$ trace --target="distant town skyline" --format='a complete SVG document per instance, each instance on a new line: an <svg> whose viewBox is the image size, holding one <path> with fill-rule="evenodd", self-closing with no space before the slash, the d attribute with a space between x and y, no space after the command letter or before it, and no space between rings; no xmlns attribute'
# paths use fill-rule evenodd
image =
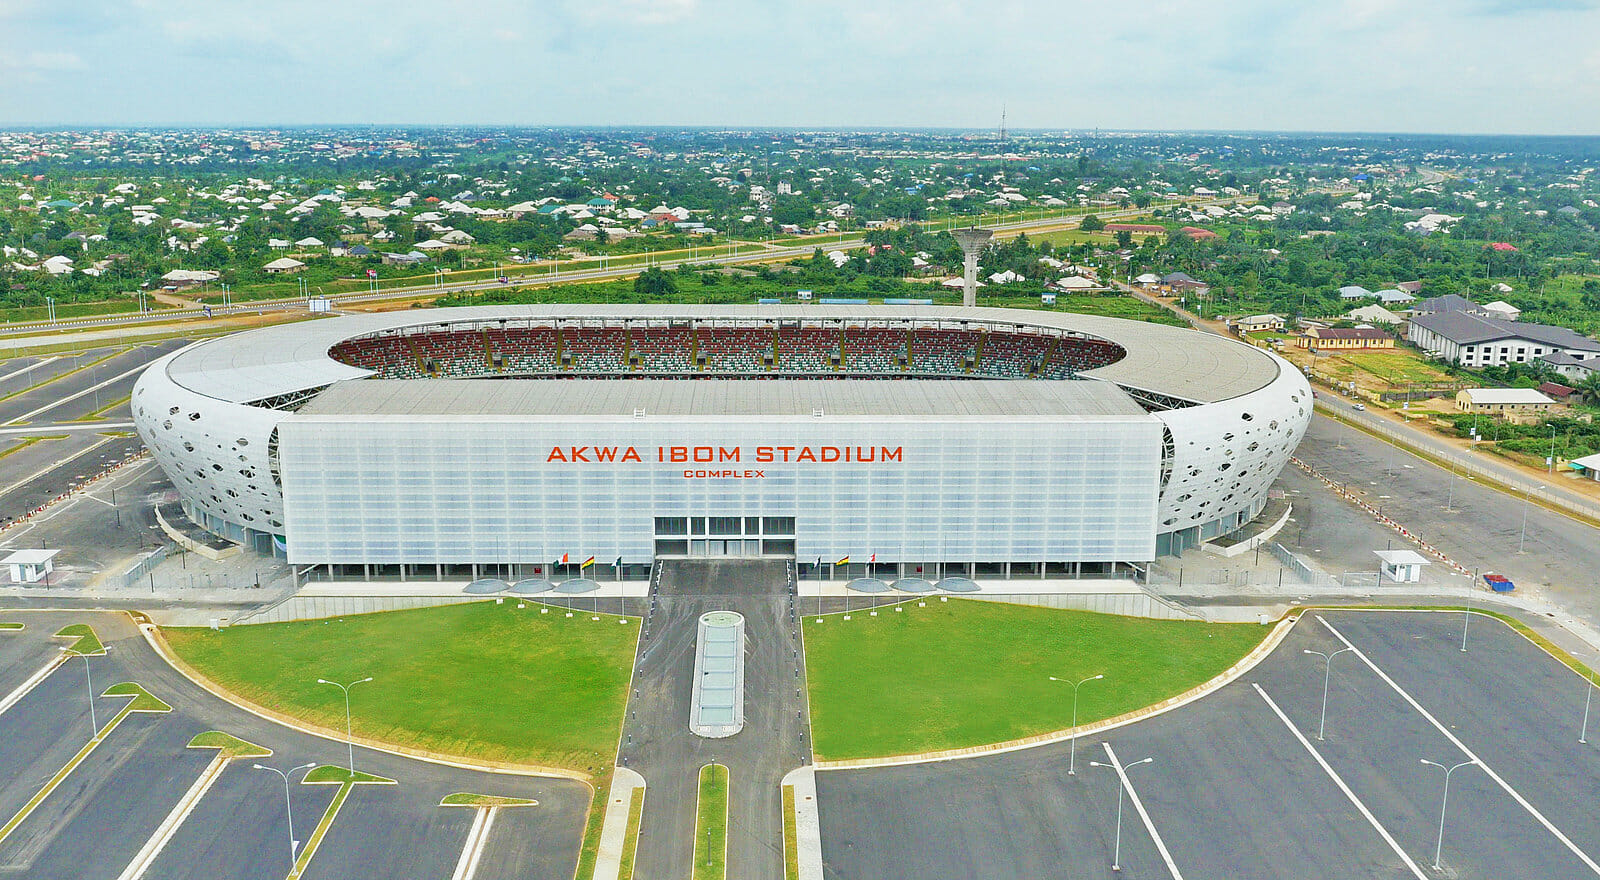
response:
<svg viewBox="0 0 1600 880"><path fill-rule="evenodd" d="M190 0L54 4L36 0L0 1L0 126L421 124L999 128L1002 106L1012 129L1226 130L1600 135L1600 49L1600 0L1339 0L1314 6L1251 0L1224 5L1151 1L1114 7L1075 0L1005 0L981 5L935 0L830 1L774 5L726 0L545 0L406 7L361 0L332 4L287 0L260 7Z"/></svg>

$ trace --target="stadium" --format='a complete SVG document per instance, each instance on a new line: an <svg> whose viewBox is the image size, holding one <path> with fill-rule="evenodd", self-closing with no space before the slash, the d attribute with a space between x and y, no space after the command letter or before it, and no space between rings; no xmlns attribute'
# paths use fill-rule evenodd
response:
<svg viewBox="0 0 1600 880"><path fill-rule="evenodd" d="M140 377L131 400L137 430L177 490L188 517L209 532L329 575L440 578L541 574L551 562L596 560L611 577L642 577L657 557L782 555L827 570L846 557L880 575L1055 577L1116 574L1234 531L1257 515L1311 419L1311 389L1293 366L1267 351L1211 334L1156 324L1065 313L974 307L801 305L705 306L528 305L451 308L335 317L244 332L195 344L154 362Z"/></svg>

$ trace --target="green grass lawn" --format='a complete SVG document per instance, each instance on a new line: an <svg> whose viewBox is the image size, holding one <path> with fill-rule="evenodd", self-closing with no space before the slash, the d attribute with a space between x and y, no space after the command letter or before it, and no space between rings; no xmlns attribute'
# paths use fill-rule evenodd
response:
<svg viewBox="0 0 1600 880"><path fill-rule="evenodd" d="M1078 721L1082 724L1136 710L1187 690L1224 671L1265 637L1269 629L1258 625L1155 620L968 600L954 599L920 608L910 602L900 614L881 607L876 619L859 613L846 622L839 615L805 618L804 633L815 751L820 759L842 760L975 746L1066 728L1071 724L1072 685L1049 681L1050 676L1076 681L1101 673L1106 679L1081 686Z"/></svg>
<svg viewBox="0 0 1600 880"><path fill-rule="evenodd" d="M519 611L513 603L486 602L313 621L243 626L224 629L176 628L163 631L176 654L206 677L250 701L343 732L344 698L338 687L317 684L318 678L347 682L373 675L374 681L351 687L352 724L357 736L464 757L562 767L601 776L609 771L619 733L638 630L636 617L625 626L609 614L596 623L587 614L568 619L560 613L540 614L535 604Z"/></svg>
<svg viewBox="0 0 1600 880"><path fill-rule="evenodd" d="M726 853L729 774L726 767L719 764L709 764L702 767L699 776L699 790L692 880L724 880L726 873Z"/></svg>

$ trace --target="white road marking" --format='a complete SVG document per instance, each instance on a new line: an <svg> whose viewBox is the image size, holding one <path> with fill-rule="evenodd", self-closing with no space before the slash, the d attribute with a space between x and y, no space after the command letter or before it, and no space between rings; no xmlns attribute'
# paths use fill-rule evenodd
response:
<svg viewBox="0 0 1600 880"><path fill-rule="evenodd" d="M475 810L476 814L467 839L464 849L452 876L452 880L472 880L476 872L487 841L489 832L492 826L497 808L490 807ZM131 878L122 878L122 880L131 880Z"/></svg>
<svg viewBox="0 0 1600 880"><path fill-rule="evenodd" d="M74 423L59 422L40 425L32 425L25 427L0 429L0 436L15 435L31 435L50 434L60 432L89 431L99 431L130 428L134 427L134 422L78 422Z"/></svg>
<svg viewBox="0 0 1600 880"><path fill-rule="evenodd" d="M20 686L0 701L0 715L10 709L68 659L71 655L61 653L36 672Z"/></svg>
<svg viewBox="0 0 1600 880"><path fill-rule="evenodd" d="M139 880L154 862L188 816L221 775L231 759L220 752L213 759L120 875L117 880Z"/></svg>
<svg viewBox="0 0 1600 880"><path fill-rule="evenodd" d="M22 415L11 419L2 424L11 425L16 423L30 420L35 416L69 402L85 396L143 370L148 367L150 362L145 362L133 368L76 393L61 398Z"/></svg>
<svg viewBox="0 0 1600 880"><path fill-rule="evenodd" d="M1116 771L1132 805L1141 818L1159 853L1166 864L1174 880L1185 880L1128 778L1121 763L1117 758L1109 742L1102 744Z"/></svg>
<svg viewBox="0 0 1600 880"><path fill-rule="evenodd" d="M0 376L0 383L11 378L28 372L34 369L45 365L59 359L59 356L50 356L31 365Z"/></svg>
<svg viewBox="0 0 1600 880"><path fill-rule="evenodd" d="M1277 716L1305 748L1350 801L1419 880L1430 880L1418 865L1401 847L1364 804L1320 754L1313 745L1295 726L1279 707L1257 683L1251 685Z"/></svg>
<svg viewBox="0 0 1600 880"><path fill-rule="evenodd" d="M1519 793L1515 790L1493 769L1440 722L1335 628L1319 615L1317 620L1342 642L1400 696L1439 731L1468 758L1478 763L1485 773L1525 809L1569 850L1597 875L1600 875L1600 866L1583 851Z"/></svg>

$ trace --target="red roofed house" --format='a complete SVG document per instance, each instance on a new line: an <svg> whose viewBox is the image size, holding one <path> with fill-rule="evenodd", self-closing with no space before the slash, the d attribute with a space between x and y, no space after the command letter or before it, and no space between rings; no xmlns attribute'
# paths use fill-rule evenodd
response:
<svg viewBox="0 0 1600 880"><path fill-rule="evenodd" d="M1196 227L1186 226L1179 230L1195 240L1205 240L1218 238L1218 234L1212 231Z"/></svg>
<svg viewBox="0 0 1600 880"><path fill-rule="evenodd" d="M1536 390L1556 400L1565 403L1575 394L1575 389L1569 386L1553 382L1545 382L1537 386Z"/></svg>
<svg viewBox="0 0 1600 880"><path fill-rule="evenodd" d="M1392 349L1395 345L1395 338L1382 330L1374 328L1335 328L1309 327L1296 341L1297 347L1321 350L1335 349L1348 350L1377 349Z"/></svg>
<svg viewBox="0 0 1600 880"><path fill-rule="evenodd" d="M1518 248L1506 242L1496 242L1488 245L1489 249L1499 252L1517 252Z"/></svg>

